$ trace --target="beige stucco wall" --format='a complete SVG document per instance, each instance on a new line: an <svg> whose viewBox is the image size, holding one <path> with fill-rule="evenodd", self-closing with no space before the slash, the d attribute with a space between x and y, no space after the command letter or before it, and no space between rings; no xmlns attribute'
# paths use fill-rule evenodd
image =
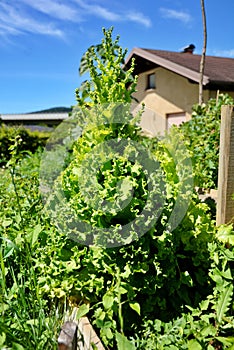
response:
<svg viewBox="0 0 234 350"><path fill-rule="evenodd" d="M152 108L157 112L162 114L164 116L169 113L185 112L190 116L192 105L198 102L198 84L195 84L188 81L188 79L170 71L160 67L156 69L148 71L139 75L137 87L137 91L135 97L140 101L144 101L148 108ZM156 89L146 90L147 75L154 72L155 72L156 76ZM204 90L204 100L207 100L209 97L209 91Z"/></svg>
<svg viewBox="0 0 234 350"><path fill-rule="evenodd" d="M137 86L137 92L133 95L140 103L144 102L146 109L141 119L141 125L144 129L149 131L153 134L164 132L166 129L167 114L180 113L185 112L186 120L190 119L192 110L192 106L198 102L199 87L198 83L194 83L185 78L162 67L158 67L158 68L139 74ZM156 78L156 89L146 89L147 85L147 75L155 72ZM216 98L217 94L216 90L209 91L204 89L203 94L204 102L207 102L211 98ZM234 98L234 91L226 92L227 93ZM222 94L222 91L218 92Z"/></svg>
<svg viewBox="0 0 234 350"><path fill-rule="evenodd" d="M189 120L191 116L192 106L198 102L198 85L188 81L188 79L170 71L160 67L153 70L150 70L139 75L137 87L137 91L134 96L139 102L144 102L147 109L152 109L155 113L154 118L148 118L147 115L143 116L142 126L150 129L156 120L157 125L156 130L166 130L166 118L167 114L184 112L186 115L186 120ZM147 83L147 75L154 72L156 75L156 89L146 89ZM210 92L204 89L204 101L208 100L210 96Z"/></svg>

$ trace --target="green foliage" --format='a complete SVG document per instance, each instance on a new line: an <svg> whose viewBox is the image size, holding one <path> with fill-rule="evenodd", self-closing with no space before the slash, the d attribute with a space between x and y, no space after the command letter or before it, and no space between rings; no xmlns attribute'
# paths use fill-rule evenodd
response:
<svg viewBox="0 0 234 350"><path fill-rule="evenodd" d="M130 244L117 248L90 247L86 248L68 240L64 234L60 232L56 237L56 249L50 238L47 242L47 246L41 249L40 260L36 264L36 268L40 276L39 282L41 290L49 293L53 297L62 297L67 294L78 300L88 300L91 306L89 314L95 326L100 329L100 334L103 342L108 346L115 347L119 332L124 337L131 335L133 328L137 333L141 327L141 318L153 319L157 317L163 321L167 321L179 315L184 311L187 304L196 307L201 300L208 295L212 287L208 279L208 270L210 266L208 247L208 242L212 241L215 230L214 224L207 213L207 205L199 203L196 196L192 194L189 182L190 173L186 171L186 156L179 147L180 139L178 134L171 135L171 139L167 141L151 140L140 137L135 127L130 124L116 128L115 124L105 124L98 128L91 128L87 125L81 137L74 146L75 158L61 175L67 200L76 210L77 215L98 227L110 227L111 221L98 220L98 214L103 218L101 211L95 211L95 206L84 205L84 198L80 203L80 176L87 178L84 172L79 173L79 164L96 144L103 143L113 137L134 138L156 156L165 173L166 182L165 205L160 220L151 227L141 238ZM142 184L144 179L144 172L139 164L128 164L128 158L112 159L112 161L104 162L104 166L99 168L99 172L91 171L92 177L96 174L102 185L99 194L99 200L114 198L113 190L115 184L129 176L132 182ZM187 204L183 220L179 226L173 231L168 230L169 221L177 201ZM114 212L115 223L123 223L134 218L125 211L123 217ZM118 338L120 344L126 338ZM149 189L143 187L141 194ZM91 159L94 163L97 154ZM90 232L86 232L85 240ZM96 191L91 191L92 197ZM139 215L135 210L134 215ZM136 200L140 200L140 196Z"/></svg>
<svg viewBox="0 0 234 350"><path fill-rule="evenodd" d="M222 226L217 229L209 214L207 205L199 201L193 190L190 156L194 151L192 145L189 153L181 146L186 137L174 127L166 139L147 139L142 136L130 111L128 103L135 83L131 76L132 70L124 72L121 67L125 54L118 44L118 39L112 42L112 29L104 32L102 44L92 47L83 58L81 72L89 71L91 79L87 84L85 90L79 89L77 95L79 105L90 105L85 112L78 108L74 111L82 118L82 135L73 143L73 153L65 159L64 153L70 140L68 136L57 150L48 174L55 180L55 187L48 203L51 209L59 204L59 194L66 205L49 219L38 190L39 184L38 172L40 153L21 153L21 136L17 136L7 150L10 156L5 168L0 169L0 295L1 309L0 332L0 347L10 349L37 349L57 349L56 339L63 316L63 309L67 303L80 306L77 317L88 314L106 347L110 349L126 350L143 349L147 350L160 349L233 349L233 230L231 226ZM149 198L159 198L163 207L157 220L151 222L146 232L131 229L125 236L115 236L117 231L106 237L83 231L84 237L68 236L69 231L59 229L55 224L66 215L66 206L72 208L79 219L93 229L105 229L127 225L140 216ZM114 142L114 150L110 147L113 139L126 146L121 154L118 144ZM109 239L122 244L111 248ZM63 162L59 175L56 160ZM198 122L194 122L182 128L187 130ZM82 240L98 246L81 245ZM156 159L155 173L149 172ZM211 182L209 173L203 183ZM80 130L75 130L76 137L80 136ZM126 91L127 84L132 84L130 90ZM154 215L158 214L158 207L155 207ZM52 143L56 145L56 137Z"/></svg>
<svg viewBox="0 0 234 350"><path fill-rule="evenodd" d="M46 247L40 248L40 258L35 265L41 292L59 298L66 296L78 303L90 304L89 315L100 334L102 340L108 348L135 348L128 338L133 334L141 331L144 318L153 322L156 318L162 323L167 323L187 312L187 305L195 309L211 292L215 282L207 275L212 265L207 244L213 241L216 228L208 213L208 207L199 201L193 190L192 175L190 171L190 153L180 146L184 140L184 136L174 128L166 140L154 139L150 140L142 136L130 111L128 103L131 95L126 89L126 83L132 83L131 94L134 90L134 85L129 79L131 71L123 72L120 65L123 59L122 50L117 50L118 41L112 42L111 31L105 31L102 44L89 49L82 62L81 72L89 71L91 79L84 88L77 91L78 107L87 104L89 108L85 111L77 108L75 112L82 119L82 136L73 144L73 156L70 164L62 172L55 182L54 192L47 203L49 209L54 208L53 221L60 229L55 237L49 236ZM141 215L149 197L155 203L163 204L163 209L146 231L140 233L130 224ZM145 166L144 160L158 161L151 178L152 183L150 187L149 174ZM158 207L150 207L151 216L157 216ZM69 214L70 210L83 226L77 224ZM119 231L115 228L130 227L128 232ZM88 247L80 246L81 242L87 243ZM190 348L195 347L196 343L190 342ZM118 148L122 142L123 153ZM114 151L110 144L114 140ZM75 241L70 241L66 234Z"/></svg>
<svg viewBox="0 0 234 350"><path fill-rule="evenodd" d="M189 312L183 314L181 317L166 323L158 319L153 321L146 320L144 326L143 332L137 335L135 342L135 348L147 350L176 349L233 349L234 345L234 316L233 312L234 302L233 288L234 260L234 248L228 249L222 244L213 242L209 244L210 257L212 262L209 274L211 280L215 282L213 292L202 301L197 308L193 308L189 307Z"/></svg>
<svg viewBox="0 0 234 350"><path fill-rule="evenodd" d="M187 147L191 150L194 170L194 178L195 186L206 189L209 188L217 188L219 152L220 132L221 109L222 105L229 104L234 105L234 100L226 94L221 94L215 99L211 99L205 104L194 106L191 120L182 124L179 128L182 132L187 140Z"/></svg>
<svg viewBox="0 0 234 350"><path fill-rule="evenodd" d="M192 204L184 222L174 234L163 232L163 228L158 232L149 232L138 241L128 246L113 249L93 248L83 248L73 242L69 242L61 233L56 235L56 246L49 237L47 246L41 249L40 260L36 262L35 268L38 272L40 289L54 297L72 296L73 301L89 300L91 307L89 314L95 327L99 329L102 340L109 347L115 344L116 331L128 336L132 334L133 328L136 333L140 331L143 318L154 320L157 316L160 320L168 321L186 309L185 305L189 304L195 306L210 292L211 286L208 280L208 270L210 266L206 243L212 236L214 229L206 216L204 205L196 205Z"/></svg>
<svg viewBox="0 0 234 350"><path fill-rule="evenodd" d="M130 69L126 71L123 69L124 59L128 50L123 50L119 43L119 36L114 41L112 38L113 27L108 30L103 29L104 38L100 44L90 47L81 59L80 72L81 75L87 72L89 73L90 79L85 81L76 91L78 106L100 104L112 102L131 102L131 94L135 91L136 83L136 79L132 75L134 67L134 62Z"/></svg>
<svg viewBox="0 0 234 350"><path fill-rule="evenodd" d="M0 349L52 349L57 349L57 341L56 337L58 333L62 318L61 312L57 306L52 304L50 300L40 293L38 283L38 276L34 268L35 262L37 258L37 248L46 244L46 236L51 229L49 222L41 217L42 205L38 191L38 181L39 153L32 155L27 154L22 161L21 158L22 154L18 155L18 142L16 137L15 144L9 151L11 158L5 169L0 169L1 174L0 179L0 294Z"/></svg>
<svg viewBox="0 0 234 350"><path fill-rule="evenodd" d="M70 233L78 242L89 242L97 245L112 246L129 243L143 233L144 227L152 221L147 213L153 212L156 218L161 209L160 205L163 200L163 174L160 170L157 160L152 158L147 149L140 144L139 128L133 125L127 106L116 105L112 106L108 105L103 111L98 110L104 120L105 117L107 122L94 127L89 113L89 123L85 126L82 135L74 145L73 152L74 158L62 175L62 188L65 194L66 201L75 213L75 218L83 222L79 231L79 225L75 225L75 232ZM56 210L56 220L58 221L61 213L61 222L66 218L64 204L60 204L61 211ZM123 118L124 114L130 122L114 123L109 118ZM62 229L69 233L69 227L62 225ZM87 227L84 239L84 223L87 223ZM158 209L154 206L158 202ZM71 228L71 220L68 224Z"/></svg>
<svg viewBox="0 0 234 350"><path fill-rule="evenodd" d="M22 156L22 152L26 152L28 151L33 153L40 147L44 147L49 136L48 132L31 131L26 129L21 126L19 127L7 126L3 124L0 127L0 166L5 165L10 158L10 154L9 149L14 145L16 137L19 141L18 143L17 154Z"/></svg>
<svg viewBox="0 0 234 350"><path fill-rule="evenodd" d="M220 241L227 244L234 245L234 241L233 226L232 224L228 225L221 225L218 227L217 236L217 237L219 240Z"/></svg>
<svg viewBox="0 0 234 350"><path fill-rule="evenodd" d="M120 350L135 350L135 348L134 344L129 341L123 334L116 332L117 349Z"/></svg>

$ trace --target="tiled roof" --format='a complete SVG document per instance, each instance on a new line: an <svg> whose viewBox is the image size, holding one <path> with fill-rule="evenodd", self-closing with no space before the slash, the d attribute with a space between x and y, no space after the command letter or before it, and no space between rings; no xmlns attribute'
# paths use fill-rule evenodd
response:
<svg viewBox="0 0 234 350"><path fill-rule="evenodd" d="M144 49L134 48L128 57L126 65L130 61L132 57L136 57L136 64L143 66L144 64L145 61L149 61L153 63L157 66L162 66L173 71L177 73L185 76L195 81L199 82L199 75L201 55L194 54L188 53L167 51L159 50L148 49ZM205 84L210 83L222 83L230 85L234 84L234 59L230 58L211 56L206 56L205 63L205 69L204 73L205 77ZM140 70L142 71L142 67Z"/></svg>
<svg viewBox="0 0 234 350"><path fill-rule="evenodd" d="M234 82L234 59L230 58L211 56L206 56L205 61L205 74L213 81L227 81ZM201 55L186 53L182 53L166 51L145 49L147 51L166 59L170 61L181 65L194 71L199 72L200 66Z"/></svg>

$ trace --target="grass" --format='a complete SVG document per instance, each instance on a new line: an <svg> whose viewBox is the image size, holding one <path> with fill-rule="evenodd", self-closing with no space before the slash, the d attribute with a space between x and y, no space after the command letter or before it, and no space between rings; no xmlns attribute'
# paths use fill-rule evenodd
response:
<svg viewBox="0 0 234 350"><path fill-rule="evenodd" d="M61 324L63 320L63 310L59 303L56 304L40 291L38 280L37 272L34 267L37 254L37 250L41 243L38 234L38 230L40 219L41 204L38 192L37 174L40 154L26 155L22 161L19 161L14 155L6 168L0 170L1 175L0 180L0 297L0 349L7 350L26 350L45 349L52 350L57 349L57 339ZM46 226L41 228L46 230Z"/></svg>

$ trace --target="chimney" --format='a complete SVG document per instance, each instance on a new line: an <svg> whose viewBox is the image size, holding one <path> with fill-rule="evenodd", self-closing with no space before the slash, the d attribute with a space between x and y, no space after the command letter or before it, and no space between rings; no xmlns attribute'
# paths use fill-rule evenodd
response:
<svg viewBox="0 0 234 350"><path fill-rule="evenodd" d="M195 49L195 45L191 44L190 45L184 48L182 52L183 53L188 53L193 54L193 53Z"/></svg>

